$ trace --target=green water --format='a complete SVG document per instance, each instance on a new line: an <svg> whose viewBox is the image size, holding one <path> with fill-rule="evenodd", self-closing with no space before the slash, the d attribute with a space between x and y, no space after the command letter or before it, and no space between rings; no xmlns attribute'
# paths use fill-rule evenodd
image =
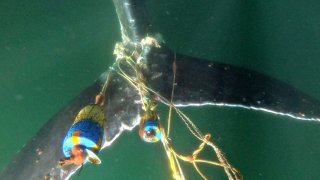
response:
<svg viewBox="0 0 320 180"><path fill-rule="evenodd" d="M92 83L114 60L112 53L115 42L121 40L118 22L112 3L108 1L65 1L59 0L50 2L30 0L32 1L2 0L0 4L0 123L0 135L2 139L0 161L0 169L4 168L14 156L44 123L80 92ZM304 1L273 0L269 1L211 0L194 1L188 0L172 1L149 1L150 17L155 29L162 34L168 46L178 52L253 69L286 82L319 100L320 80L319 62L320 52L320 25L319 2L310 0ZM320 123L301 121L286 117L256 111L224 107L182 108L204 132L210 132L215 140L225 152L230 162L240 170L246 179L318 179L320 175ZM141 142L135 129L134 132L125 132L112 146L101 152L102 166L86 165L80 176L71 179L167 179L171 177L165 154L160 144L152 145ZM174 121L172 134L176 147L186 154L196 143L178 121ZM226 179L221 168L204 166L203 168L210 179ZM185 164L188 179L200 179L189 166ZM165 119L166 113L163 107L161 115ZM204 155L209 158L214 156L208 152Z"/></svg>

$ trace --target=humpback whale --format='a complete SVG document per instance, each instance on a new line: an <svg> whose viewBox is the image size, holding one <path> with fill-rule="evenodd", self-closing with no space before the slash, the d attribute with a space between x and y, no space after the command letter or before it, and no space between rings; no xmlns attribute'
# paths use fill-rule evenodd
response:
<svg viewBox="0 0 320 180"><path fill-rule="evenodd" d="M174 103L178 106L191 106L212 105L236 107L259 110L287 116L291 118L296 119L319 121L319 101L314 98L283 82L254 71L224 63L218 62L206 61L203 59L177 53L176 63L178 68L177 75L177 86ZM41 179L44 177L60 179L65 179L71 176L77 168L72 166L66 169L62 169L58 166L57 161L61 156L61 150L58 146L53 148L50 144L60 144L67 129L71 124L74 116L80 108L89 103L101 87L105 77L103 74L100 80L91 85L47 122L16 156L12 162L8 165L0 175L3 179ZM113 76L112 80L107 90L107 102L104 107L107 113L108 125L105 130L106 138L105 148L124 130L133 128L137 124L140 113L140 107L136 102L137 98L137 94L129 91L131 85L119 76ZM123 41L135 42L140 40L147 35L155 35L150 24L145 6L144 1L132 0L113 0L121 26L122 37ZM171 78L172 74L171 65L175 52L166 46L159 49L154 49L150 54L148 60L148 81L150 86L161 94L166 97L170 97ZM37 152L42 151L41 156Z"/></svg>

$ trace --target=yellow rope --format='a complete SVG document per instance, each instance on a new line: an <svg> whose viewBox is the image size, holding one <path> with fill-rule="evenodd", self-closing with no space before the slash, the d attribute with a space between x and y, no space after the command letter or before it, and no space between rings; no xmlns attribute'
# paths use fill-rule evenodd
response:
<svg viewBox="0 0 320 180"><path fill-rule="evenodd" d="M173 79L171 95L170 101L165 98L145 84L145 79L142 72L144 64L140 64L134 61L132 57L134 57L134 52L129 56L122 56L122 58L117 59L118 74L128 81L132 85L136 88L139 93L143 106L145 111L149 111L148 106L144 103L143 98L145 96L150 97L150 92L158 96L162 102L166 103L169 107L168 118L167 131L167 135L165 134L165 130L161 127L162 135L162 141L163 145L168 157L173 176L176 179L184 179L184 175L178 159L188 162L192 164L197 172L203 179L207 179L205 175L201 171L196 163L204 163L218 166L223 167L226 174L230 180L235 179L237 180L242 178L238 170L237 170L229 163L221 150L210 140L210 134L204 135L201 132L189 117L185 115L182 111L173 105L173 99L175 87L176 69L175 58L172 66L173 70ZM172 110L173 108L182 121L186 126L192 135L201 141L201 143L196 150L193 151L192 155L188 156L184 156L176 152L169 143L168 138L170 133L171 125ZM215 152L219 162L210 161L208 160L198 159L199 154L200 154L206 145L212 147ZM124 61L133 70L135 79L131 77L122 69L121 64Z"/></svg>
<svg viewBox="0 0 320 180"><path fill-rule="evenodd" d="M100 94L104 95L106 91L106 89L110 80L110 78L111 74L110 76L111 72L110 70L107 75L107 76L106 80L100 92Z"/></svg>
<svg viewBox="0 0 320 180"><path fill-rule="evenodd" d="M173 100L175 87L176 71L176 52L174 55L173 65L172 63L173 75L173 79L172 88L170 102L169 106L168 119L167 135L169 138L170 133L171 117L173 104Z"/></svg>
<svg viewBox="0 0 320 180"><path fill-rule="evenodd" d="M176 152L172 149L170 144L169 143L166 135L164 129L161 129L162 133L162 141L163 145L168 157L170 166L171 168L174 179L179 180L183 180L185 179L179 161L178 161Z"/></svg>
<svg viewBox="0 0 320 180"><path fill-rule="evenodd" d="M192 161L194 162L192 163L198 173L203 179L207 180L206 176L203 174L197 166L196 162Z"/></svg>

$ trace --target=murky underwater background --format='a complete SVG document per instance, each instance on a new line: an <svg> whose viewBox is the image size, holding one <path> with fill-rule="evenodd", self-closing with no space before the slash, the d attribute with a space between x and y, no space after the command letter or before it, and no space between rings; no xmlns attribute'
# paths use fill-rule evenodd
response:
<svg viewBox="0 0 320 180"><path fill-rule="evenodd" d="M99 0L93 1L34 1L2 0L0 4L0 131L1 142L0 169L4 168L22 147L38 130L44 123L91 83L115 61L112 53L115 42L121 40L118 22L112 2ZM246 1L234 0L205 0L201 1L181 0L172 1L151 1L147 3L151 21L156 31L162 34L167 45L172 49L182 53L248 68L258 71L281 80L320 100L320 60L320 25L319 2L310 0L304 1L271 0L266 2L250 0ZM230 162L241 171L246 179L318 179L320 175L320 122L303 121L258 111L224 107L204 107L182 108L196 123L203 132L210 132L217 143L226 154ZM161 144L152 145L141 142L136 129L132 132L124 132L112 146L103 150L100 154L103 164L99 166L86 165L79 177L75 176L70 179L171 179L170 171L164 151ZM179 119L174 119L172 138L177 149L184 153L191 152L197 143L181 125ZM210 179L226 179L222 169L217 167L201 166ZM191 179L201 179L189 165L185 165L186 178ZM162 121L166 120L166 107L161 108ZM215 157L211 151L203 155L208 158ZM52 144L54 148L60 145Z"/></svg>

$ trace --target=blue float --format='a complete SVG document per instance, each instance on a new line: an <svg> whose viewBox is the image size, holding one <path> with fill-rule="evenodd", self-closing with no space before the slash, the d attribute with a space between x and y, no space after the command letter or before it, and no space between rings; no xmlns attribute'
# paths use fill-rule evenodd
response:
<svg viewBox="0 0 320 180"><path fill-rule="evenodd" d="M86 149L90 150L96 154L100 151L102 143L103 137L103 130L105 122L105 116L103 110L99 105L93 104L94 105L89 105L85 107L80 111L75 119L73 124L68 131L63 141L62 150L65 157L71 157L71 148L76 145L80 145Z"/></svg>

